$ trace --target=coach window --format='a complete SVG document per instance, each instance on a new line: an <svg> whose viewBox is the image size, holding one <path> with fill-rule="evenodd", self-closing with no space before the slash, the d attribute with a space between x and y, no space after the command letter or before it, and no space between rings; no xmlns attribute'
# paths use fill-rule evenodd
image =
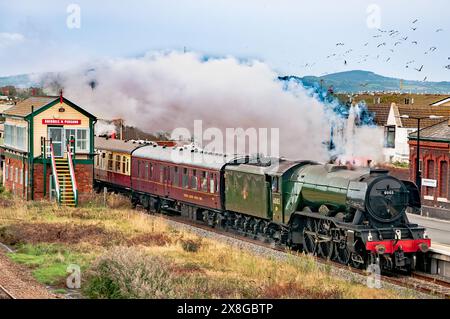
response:
<svg viewBox="0 0 450 319"><path fill-rule="evenodd" d="M191 184L191 188L195 190L197 190L198 183L197 172L196 170L192 170Z"/></svg>
<svg viewBox="0 0 450 319"><path fill-rule="evenodd" d="M108 153L108 167L107 165L108 170L112 171L113 169L113 155L112 153Z"/></svg>
<svg viewBox="0 0 450 319"><path fill-rule="evenodd" d="M122 173L125 174L126 174L127 171L126 166L127 160L125 156L122 156Z"/></svg>
<svg viewBox="0 0 450 319"><path fill-rule="evenodd" d="M215 174L211 174L210 181L210 193L214 193L215 191Z"/></svg>
<svg viewBox="0 0 450 319"><path fill-rule="evenodd" d="M102 169L106 169L105 166L105 162L106 154L105 152L101 152L101 158L100 165Z"/></svg>
<svg viewBox="0 0 450 319"><path fill-rule="evenodd" d="M207 192L208 190L207 184L208 180L208 172L204 171L202 172L201 189L202 191Z"/></svg>
<svg viewBox="0 0 450 319"><path fill-rule="evenodd" d="M115 160L115 171L119 173L120 173L121 169L121 157L120 155L116 155Z"/></svg>
<svg viewBox="0 0 450 319"><path fill-rule="evenodd" d="M187 168L183 168L182 185L183 188L188 188L188 170Z"/></svg>
<svg viewBox="0 0 450 319"><path fill-rule="evenodd" d="M145 169L144 171L145 177L144 177L147 181L149 178L149 165L147 161L145 164Z"/></svg>

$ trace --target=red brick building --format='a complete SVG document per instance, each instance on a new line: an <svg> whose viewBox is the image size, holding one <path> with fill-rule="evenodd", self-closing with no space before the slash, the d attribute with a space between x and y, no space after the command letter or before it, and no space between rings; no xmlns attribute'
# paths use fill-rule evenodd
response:
<svg viewBox="0 0 450 319"><path fill-rule="evenodd" d="M94 130L95 117L72 102L60 96L46 96L44 97L31 97L15 105L2 113L5 118L4 129L4 143L2 147L5 159L3 169L3 183L7 189L14 194L29 200L34 200L52 197L57 199L59 203L69 206L74 206L87 195L92 192L93 186Z"/></svg>
<svg viewBox="0 0 450 319"><path fill-rule="evenodd" d="M420 167L422 178L422 187L421 191L423 204L432 207L450 209L450 184L449 175L450 153L450 120L446 120L420 130ZM415 181L416 175L417 141L417 132L409 134L410 158L410 176L412 181ZM447 213L450 215L450 211Z"/></svg>

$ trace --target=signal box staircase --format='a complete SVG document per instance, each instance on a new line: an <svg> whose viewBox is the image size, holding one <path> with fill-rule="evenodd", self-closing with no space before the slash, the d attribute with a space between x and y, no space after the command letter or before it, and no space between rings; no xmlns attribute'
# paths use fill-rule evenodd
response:
<svg viewBox="0 0 450 319"><path fill-rule="evenodd" d="M59 204L65 206L72 207L76 207L78 203L78 191L71 148L69 144L67 146L67 158L56 158L54 154L53 145L50 141L50 152L52 171L54 186L56 193L56 198Z"/></svg>
<svg viewBox="0 0 450 319"><path fill-rule="evenodd" d="M67 206L74 207L76 206L75 195L73 186L73 182L71 177L69 164L68 159L60 158L56 158L55 163L59 187L60 189L60 201L61 205Z"/></svg>

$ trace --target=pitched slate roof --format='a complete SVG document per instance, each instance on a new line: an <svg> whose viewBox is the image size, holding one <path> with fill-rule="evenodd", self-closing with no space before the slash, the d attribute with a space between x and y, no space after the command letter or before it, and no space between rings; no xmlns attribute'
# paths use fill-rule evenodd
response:
<svg viewBox="0 0 450 319"><path fill-rule="evenodd" d="M25 117L29 116L33 113L35 115L56 104L62 98L59 96L50 96L36 97L34 96L18 103L9 109L2 113L7 116L12 116ZM67 99L63 97L63 102L88 117L96 121L96 117L92 114L78 106L74 103ZM32 111L33 107L33 112Z"/></svg>
<svg viewBox="0 0 450 319"><path fill-rule="evenodd" d="M5 111L3 114L7 115L24 117L32 113L32 105L34 108L34 112L41 108L45 106L59 98L54 96L46 96L44 97L31 97L20 102Z"/></svg>
<svg viewBox="0 0 450 319"><path fill-rule="evenodd" d="M446 120L420 130L420 138L423 139L437 141L442 141L450 143L450 120ZM409 139L413 139L417 138L417 132L412 132L414 133L409 134Z"/></svg>
<svg viewBox="0 0 450 319"><path fill-rule="evenodd" d="M389 104L373 104L371 105L367 105L368 110L374 115L374 120L376 125L383 126L387 124L387 122L391 105Z"/></svg>
<svg viewBox="0 0 450 319"><path fill-rule="evenodd" d="M440 106L418 105L397 105L400 117L402 115L408 115L416 117L427 117L431 115L440 116L444 117L440 120L450 119L450 106ZM417 128L417 120L413 119L408 119L400 118L403 127L410 128ZM435 124L440 121L426 118L421 120L421 127L427 127Z"/></svg>

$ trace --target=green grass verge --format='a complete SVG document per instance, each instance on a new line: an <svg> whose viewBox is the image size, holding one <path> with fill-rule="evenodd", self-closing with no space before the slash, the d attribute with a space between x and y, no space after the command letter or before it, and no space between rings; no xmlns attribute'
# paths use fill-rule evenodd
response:
<svg viewBox="0 0 450 319"><path fill-rule="evenodd" d="M21 245L17 251L17 252L8 254L11 259L16 262L27 266L33 269L33 276L40 282L47 285L56 285L63 284L68 275L67 268L70 264L75 264L80 266L82 271L86 268L91 257L85 253L80 253L73 250L70 250L62 245L50 244L45 244L41 243L36 245L28 244Z"/></svg>

